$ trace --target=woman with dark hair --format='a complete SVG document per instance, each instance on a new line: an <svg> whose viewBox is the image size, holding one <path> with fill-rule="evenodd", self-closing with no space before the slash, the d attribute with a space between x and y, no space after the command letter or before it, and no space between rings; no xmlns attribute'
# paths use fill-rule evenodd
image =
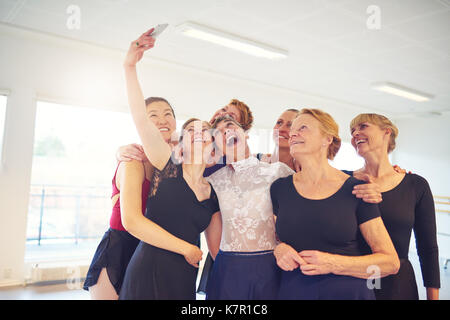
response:
<svg viewBox="0 0 450 320"><path fill-rule="evenodd" d="M124 63L128 97L131 114L142 142L145 154L154 168L155 183L150 191L145 218L133 219L124 222L129 226L135 226L136 230L142 230L142 233L136 235L141 241L137 247L128 265L120 293L119 299L179 299L188 300L195 299L195 286L198 264L202 257L202 252L197 246L200 233L207 228L213 215L219 210L216 195L213 188L203 177L204 170L213 150L209 123L194 119L188 120L183 126L183 131L180 137L179 146L182 156L180 164L174 164L172 147L163 139L160 131L149 118L144 117L145 108L135 65L141 60L144 52L154 46L155 39L149 36L151 29L131 44ZM139 161L128 162L137 165Z"/></svg>
<svg viewBox="0 0 450 320"><path fill-rule="evenodd" d="M135 163L119 162L112 183L112 214L110 220L110 228L104 235L95 253L85 280L84 289L89 291L93 300L114 300L118 298L127 266L139 242L134 236L141 232L136 230L139 224L126 225L124 221L137 220L143 217L146 202L151 185L155 183L152 179L154 169L148 160L143 162ZM152 121L165 141L169 142L172 134L176 128L174 111L166 99L158 97L150 97L145 100L146 112L145 116ZM143 231L145 232L145 225L140 225Z"/></svg>
<svg viewBox="0 0 450 320"><path fill-rule="evenodd" d="M227 105L217 110L214 114L210 121L211 125L218 117L228 116L238 122L245 131L249 131L253 124L253 116L251 111L247 104L237 99L232 99ZM128 161L133 160L144 161L148 161L143 149L141 145L135 144L129 144L131 145L121 146L116 153L116 157L118 161ZM208 280L214 262L209 252L204 264L201 275L198 288L198 293L205 294ZM212 166L208 164L204 172L204 177L207 177L227 165L225 156L218 153L217 154L214 161L215 162ZM178 142L172 139L171 143L174 144ZM200 244L200 239L197 243Z"/></svg>
<svg viewBox="0 0 450 320"><path fill-rule="evenodd" d="M379 205L381 216L394 245L400 259L400 269L398 273L381 279L381 287L375 290L376 298L390 300L396 299L407 300L418 300L418 291L414 271L408 257L410 239L412 230L414 230L417 252L419 256L424 286L426 287L427 299L434 300L439 298L440 278L439 263L434 203L433 196L427 181L420 175L400 173L394 170L389 160L388 154L394 150L398 129L388 118L377 114L360 114L351 121L350 128L352 139L352 144L359 156L363 157L365 161L364 168L348 173L357 178L363 175L368 175L381 187L383 201Z"/></svg>
<svg viewBox="0 0 450 320"><path fill-rule="evenodd" d="M227 105L217 110L214 114L210 121L211 125L218 117L227 116L231 117L239 123L245 131L249 131L253 124L253 117L252 112L248 106L243 102L237 99L232 99ZM147 161L145 154L141 145L137 144L130 144L128 145L122 146L117 150L116 157L118 161L129 161L133 159L141 161ZM226 161L225 157L220 157L224 155L217 154L215 164L206 168L204 174L205 178L226 165ZM176 138L171 143L177 143Z"/></svg>

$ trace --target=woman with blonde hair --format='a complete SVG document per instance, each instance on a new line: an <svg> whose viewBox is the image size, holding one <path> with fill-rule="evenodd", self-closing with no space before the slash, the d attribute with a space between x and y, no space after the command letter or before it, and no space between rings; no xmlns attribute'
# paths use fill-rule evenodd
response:
<svg viewBox="0 0 450 320"><path fill-rule="evenodd" d="M282 270L279 299L374 299L374 292L368 288L366 279L373 276L371 270L374 265L380 277L396 273L399 266L399 261L391 240L381 219L377 204L367 203L353 196L352 191L354 186L363 183L328 164L328 159L333 159L340 147L341 141L338 134L338 126L330 115L318 109L302 109L292 125L290 133L290 150L292 155L301 166L302 170L288 177L279 179L273 183L270 189L276 223L276 232L281 242L275 249L274 253L278 265ZM362 243L359 232L369 245L372 253L364 255L360 249Z"/></svg>
<svg viewBox="0 0 450 320"><path fill-rule="evenodd" d="M424 286L427 288L427 299L439 299L440 278L435 213L433 197L427 181L419 175L401 173L394 171L387 155L395 149L398 129L387 117L376 114L360 114L351 121L350 126L352 137L352 144L359 156L363 157L365 161L364 166L358 170L348 173L357 178L362 175L369 175L381 188L383 201L379 205L381 216L398 254L401 264L398 274L381 279L381 288L375 290L376 299L399 299L403 300L418 299L418 291L414 271L408 259L409 246L412 230L414 230L417 250L420 262Z"/></svg>

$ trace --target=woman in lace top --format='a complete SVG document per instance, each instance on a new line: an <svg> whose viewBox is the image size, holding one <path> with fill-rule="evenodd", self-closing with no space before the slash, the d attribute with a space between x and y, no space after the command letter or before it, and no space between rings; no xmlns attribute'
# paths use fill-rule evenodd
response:
<svg viewBox="0 0 450 320"><path fill-rule="evenodd" d="M221 213L213 218L207 232L215 235L216 243L207 243L215 260L212 272L207 287L207 299L249 299L253 300L274 299L278 290L279 274L273 254L276 242L272 208L269 191L270 184L278 178L290 175L294 172L287 166L280 162L271 164L260 161L251 155L246 140L246 133L236 121L229 117L219 117L214 123L215 132L214 136L217 149L226 155L228 165L213 174L207 178L214 188L218 196Z"/></svg>
<svg viewBox="0 0 450 320"><path fill-rule="evenodd" d="M112 197L113 208L110 220L110 227L105 233L97 248L88 271L83 288L89 291L93 300L117 300L118 298L127 266L139 242L134 236L137 232L135 227L130 221L139 220L145 212L146 204L154 169L147 160L141 163L119 162L112 183L113 192ZM145 100L147 115L157 127L165 140L169 143L172 132L176 129L175 115L171 106L164 98L156 97L150 97Z"/></svg>

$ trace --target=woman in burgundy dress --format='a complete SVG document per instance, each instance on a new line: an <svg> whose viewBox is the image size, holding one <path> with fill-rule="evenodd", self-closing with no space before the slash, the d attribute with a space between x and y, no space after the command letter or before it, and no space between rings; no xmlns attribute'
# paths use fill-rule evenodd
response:
<svg viewBox="0 0 450 320"><path fill-rule="evenodd" d="M119 162L112 183L112 214L110 220L110 227L104 235L94 255L83 287L90 292L92 299L97 300L110 299L114 300L118 298L126 268L139 242L134 236L135 230L128 230L130 223L124 227L124 221L135 221L143 217L150 186L156 182L152 180L154 168L148 160L143 162L130 163L126 162ZM174 111L166 99L156 97L146 98L145 103L147 115L157 127L165 141L170 142L172 134L176 127ZM124 206L131 207L131 210L123 210Z"/></svg>

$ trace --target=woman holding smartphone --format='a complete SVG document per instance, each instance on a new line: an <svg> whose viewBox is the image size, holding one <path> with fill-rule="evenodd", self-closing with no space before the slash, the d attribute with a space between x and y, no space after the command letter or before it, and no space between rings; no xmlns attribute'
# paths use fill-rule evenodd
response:
<svg viewBox="0 0 450 320"><path fill-rule="evenodd" d="M202 176L212 151L212 140L209 123L194 119L188 120L183 126L183 130L179 143L182 159L181 164L176 164L172 161L173 157L172 148L163 138L161 133L151 120L144 116L145 112L140 85L137 77L136 64L141 60L144 53L154 46L155 39L150 36L152 30L148 30L137 40L132 42L125 60L124 65L130 111L143 145L144 153L155 169L155 175L159 177L158 182L150 192L145 216L135 220L124 221L132 230L133 226L137 229L144 223L153 231L135 235L141 240L127 268L119 299L195 299L195 286L198 264L202 257L202 252L197 246L199 236L208 226L212 216L218 211L217 197L212 187ZM139 163L137 160L130 163Z"/></svg>

